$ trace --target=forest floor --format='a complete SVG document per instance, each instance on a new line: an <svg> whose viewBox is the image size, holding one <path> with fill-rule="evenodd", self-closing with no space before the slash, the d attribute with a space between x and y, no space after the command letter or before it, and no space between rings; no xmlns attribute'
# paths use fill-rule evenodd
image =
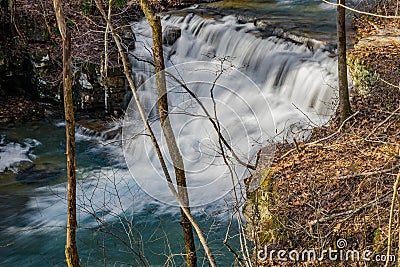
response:
<svg viewBox="0 0 400 267"><path fill-rule="evenodd" d="M329 261L326 256L322 261L293 261L284 262L278 261L275 253L274 259L259 259L258 264L265 266L384 266L378 257L388 252L389 220L395 181L400 178L400 59L399 20L384 19L368 16L359 16L353 21L356 28L356 44L348 54L349 67L355 83L351 103L353 114L342 126L333 118L329 126L314 128L311 139L303 143L293 144L278 144L273 162L262 159L255 174L261 181L261 187L249 196L250 203L257 205L247 205L249 234L256 243L256 248L264 250L297 250L316 249L317 253L327 248L348 250L371 251L371 262L359 260L344 260ZM391 228L391 252L399 261L399 236L400 232L399 199L395 197ZM346 239L345 247L340 247L342 239ZM373 11L382 14L383 10L377 9Z"/></svg>

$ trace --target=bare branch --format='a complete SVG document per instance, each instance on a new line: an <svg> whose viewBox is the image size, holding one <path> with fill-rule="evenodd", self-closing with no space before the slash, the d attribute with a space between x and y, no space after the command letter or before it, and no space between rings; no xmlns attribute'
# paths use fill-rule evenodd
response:
<svg viewBox="0 0 400 267"><path fill-rule="evenodd" d="M383 15L367 12L355 9L342 4L337 3L333 3L326 0L322 0L322 2L323 2L330 5L338 7L342 7L353 12L360 14L372 16L381 18L394 19L400 19L400 16Z"/></svg>

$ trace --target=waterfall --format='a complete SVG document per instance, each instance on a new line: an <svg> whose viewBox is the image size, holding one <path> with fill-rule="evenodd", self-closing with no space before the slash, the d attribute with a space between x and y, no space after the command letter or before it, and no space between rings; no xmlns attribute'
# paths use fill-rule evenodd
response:
<svg viewBox="0 0 400 267"><path fill-rule="evenodd" d="M323 49L311 50L305 46L272 36L261 39L258 29L252 24L240 24L231 16L217 20L207 19L194 15L182 17L170 15L162 19L163 27L180 28L180 37L174 42L165 46L166 65L169 71L168 76L180 77L197 96L213 118L215 105L210 97L210 86L213 82L213 76L221 65L218 59L226 58L228 68L220 78L213 92L222 134L242 161L254 164L255 156L260 148L269 144L270 139L285 129L297 130L291 124L302 122L307 126L309 118L316 124L324 124L332 111L331 103L335 93L333 84L336 80L336 63ZM143 134L143 125L137 120L134 106L131 102L121 137L118 124L113 125L103 134L81 126L77 126L77 140L82 148L79 154L87 164L82 166L82 158L78 174L82 177L79 181L78 203L84 206L88 195L94 203L103 203L104 199L108 200L106 207L94 207L108 212L105 218L112 220L112 215L121 213L118 201L128 210L134 209L138 213L145 212L147 205L157 205L158 214L179 211L167 205L158 205L164 203L173 204L173 198L168 190L155 153L147 136ZM169 78L169 99L172 112L170 116L182 155L187 173L190 199L194 214L199 214L205 209L222 210L231 199L232 181L218 149L218 135L201 108L177 83ZM135 50L131 52L131 60L139 95L146 110L173 176L172 165L155 111L157 96L154 87L153 67L145 61L151 61L151 31L145 20L132 25L137 41ZM63 226L65 219L65 201L60 201L58 196L65 192L65 183L50 186L50 193L47 186L35 189L34 197L27 204L28 209L41 211L30 215L28 226ZM35 156L30 149L34 147L57 147L60 141L43 139L43 146L32 138L19 143L6 142L5 136L0 137L0 152L15 160L11 162L0 161L0 171L15 166L15 162L32 160ZM239 187L241 179L249 177L250 172L234 160L230 152L225 148L224 153L232 160L237 178L234 185ZM129 170L135 181L130 176L121 157L118 145L101 146L106 140L123 140L123 151ZM89 215L79 210L81 224L93 226ZM149 195L138 193L133 206L130 189L137 191L139 187ZM6 231L20 233L20 228L12 226ZM102 168L92 167L94 160L98 160ZM56 129L63 127L65 123L57 123ZM61 128L56 135L65 136ZM132 133L140 134L132 140ZM120 191L120 200L114 196ZM238 68L230 68L231 64Z"/></svg>
<svg viewBox="0 0 400 267"><path fill-rule="evenodd" d="M185 16L167 15L162 20L164 31L166 70L169 95L170 117L183 158L188 180L188 188L192 206L202 206L228 196L233 185L229 178L229 171L226 167L222 155L227 155L232 162L238 185L242 179L249 177L250 172L235 160L231 150L217 146L220 140L210 120L218 121L221 126L222 135L242 162L253 164L258 151L273 141L291 140L309 137L311 126L325 124L334 111L335 85L337 77L335 60L328 56L329 52L321 48L311 49L305 45L293 42L274 36L264 37L259 29L251 23L239 23L235 17L229 16L218 19L209 19L190 14ZM173 196L168 192L156 154L148 137L144 135L143 125L137 112L136 104L132 101L128 108L123 130L124 152L127 165L136 181L146 193L163 203L174 204ZM168 162L168 167L173 169L167 146L157 121L157 93L153 67L151 49L152 44L151 31L148 23L144 20L132 25L137 41L135 50L130 52L133 73L138 84L138 95L157 136ZM180 84L187 84L187 89L183 88Z"/></svg>
<svg viewBox="0 0 400 267"><path fill-rule="evenodd" d="M311 49L305 45L274 36L268 36L253 23L239 23L234 16L212 19L190 14L185 16L167 15L162 18L166 38L165 53L169 94L170 117L184 161L192 211L210 241L213 251L222 251L218 260L220 265L227 266L233 262L218 246L225 237L232 198L230 193L235 185L240 191L243 179L249 177L250 172L238 163L227 148L219 149L219 137L210 121L218 121L223 138L233 149L240 160L253 165L259 148L268 146L273 150L270 141L290 140L304 130L306 138L309 126L324 124L333 112L336 80L336 63L322 47ZM138 265L119 238L104 237L105 230L111 229L123 237L126 229L119 224L125 220L137 230L152 266L163 266L167 255L181 251L179 217L179 209L168 204L174 205L173 198L166 185L157 156L138 116L135 105L130 102L121 135L119 123L111 123L107 129L77 125L77 198L79 226L78 239L81 257L91 266L102 264L103 252L99 244L107 247L108 262L128 262ZM53 166L61 171L65 165L65 121L52 126L46 123L0 130L0 173L3 190L0 194L1 203L0 238L6 246L2 250L4 256L0 261L0 265L15 266L38 266L64 262L64 240L67 203L65 195L67 184L64 176L48 185L20 183L16 178L21 168L33 165ZM132 67L140 98L167 161L167 166L174 178L172 165L157 117L156 104L157 98L151 54L151 32L146 20L131 24L136 40L135 50L130 51ZM236 175L233 181L221 155L222 150L229 160L231 169ZM179 84L183 81L202 104L204 108ZM225 69L219 78L215 79L221 68ZM93 215L99 216L100 220L93 219Z"/></svg>
<svg viewBox="0 0 400 267"><path fill-rule="evenodd" d="M211 61L214 57L224 58L228 57L235 66L247 75L267 94L272 93L274 96L307 112L322 116L331 116L334 109L331 102L335 98L337 73L335 59L328 57L329 53L322 48L312 50L305 45L292 42L273 36L262 39L260 31L253 23L240 24L234 16L226 16L220 20L208 19L196 15L190 14L185 17L173 15L163 17L162 22L164 29L171 27L179 28L182 34L172 46L165 46L166 67L190 61ZM137 45L135 51L131 51L132 56L133 71L136 75L136 79L142 81L150 77L153 73L153 68L145 61L152 61L151 48L151 31L145 19L131 26L137 38ZM138 62L137 57L146 60Z"/></svg>

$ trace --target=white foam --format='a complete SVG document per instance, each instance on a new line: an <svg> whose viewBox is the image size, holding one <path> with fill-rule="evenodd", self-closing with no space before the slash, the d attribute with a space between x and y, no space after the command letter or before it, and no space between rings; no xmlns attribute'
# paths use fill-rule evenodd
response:
<svg viewBox="0 0 400 267"><path fill-rule="evenodd" d="M221 81L222 86L214 92L218 105L218 116L224 128L226 138L233 145L241 159L254 163L254 157L259 148L268 143L268 139L278 132L289 129L298 132L302 130L307 120L302 111L317 124L324 124L334 108L330 104L335 94L332 83L336 81L336 67L334 59L329 58L322 50L311 51L305 46L287 42L276 37L261 39L250 33L256 30L253 24L238 24L233 17L227 17L220 21L209 20L190 14L184 18L170 15L162 24L180 27L182 31L181 38L172 46L165 49L167 64L173 70L175 65L192 60L201 60L207 63L211 63L210 52L220 57L230 56L233 64L241 68L242 77L250 77L251 80L223 77ZM146 136L140 135L125 150L129 167L136 180L132 179L129 172L122 165L92 170L79 182L78 199L80 223L91 225L90 215L82 207L93 207L92 212L99 212L107 221L124 211L140 213L150 204L157 204L160 213L179 211L161 203L173 203L173 198L163 178L155 151ZM233 197L226 193L232 189L232 183L216 147L218 137L209 122L186 114L170 116L172 120L188 173L189 192L193 206L200 206L194 212L201 211L204 205L218 199L212 206L220 206ZM31 223L49 226L64 226L66 206L65 197L65 184L38 189L37 196L29 202L29 207L38 210ZM143 21L132 25L137 39L135 55L151 61L151 32L147 23ZM190 105L191 98L181 92L177 91L170 97L171 105L177 112L181 109L193 114L204 115L197 105ZM139 88L139 95L149 114L156 115L150 111L158 99L153 88L145 85ZM131 59L136 81L144 81L154 74L153 66ZM133 121L122 138L129 137L127 133L143 133L143 125L137 122L138 116L132 105L128 117ZM200 81L210 78L210 75L200 71L194 72L183 72L185 82ZM208 100L203 101L207 109L212 111L212 103L209 99L209 91L193 85L192 89L200 96ZM81 132L77 130L77 141L97 140L100 144L104 137ZM159 126L153 117L152 123L165 155L168 155L165 141L162 136ZM248 177L249 172L236 164L235 170L241 174L239 178ZM112 156L122 155L120 145L112 146ZM291 141L291 130L278 138L287 138ZM221 89L224 86L238 90L227 92ZM99 143L98 154L110 148L102 148ZM168 165L173 177L173 170L169 157ZM139 187L144 188L152 197L140 191ZM263 138L258 141L257 137L261 131ZM292 103L301 108L302 113L294 107ZM304 132L305 139L309 132ZM59 122L58 127L64 126ZM60 194L60 198L54 194Z"/></svg>
<svg viewBox="0 0 400 267"><path fill-rule="evenodd" d="M61 128L66 126L66 125L65 121L61 121L54 124L57 128L58 127Z"/></svg>
<svg viewBox="0 0 400 267"><path fill-rule="evenodd" d="M234 16L228 16L220 20L210 20L189 13L185 18L173 15L165 17L162 21L164 27L179 27L182 35L173 46L165 47L165 53L167 72L173 72L175 76L183 79L204 103L210 114L214 114L210 99L210 83L215 80L220 59L225 59L224 69L232 64L241 71L228 72L217 81L221 88L215 90L215 98L218 103L218 117L231 143L244 162L254 162L256 153L262 146L267 145L276 133L282 133L275 141L309 138L311 126L325 124L335 110L334 100L337 73L335 60L331 58L321 49L311 50L304 45L297 44L272 36L265 39L256 37L257 30L253 23L239 24ZM181 90L175 90L173 81L168 79L170 110L177 109L186 115L171 115L172 125L184 158L185 168L187 172L191 205L196 206L206 205L224 196L233 188L223 159L219 156L218 137L208 120L200 117L206 115L188 94ZM168 190L157 156L148 137L141 135L124 143L124 151L128 166L133 176L145 191L162 202L171 204L175 203L171 194ZM136 81L149 79L154 73L153 67L144 61L152 61L151 48L152 44L151 29L144 20L131 26L137 37L137 44L131 60ZM139 98L149 113L151 108L155 106L157 101L156 82L150 80L138 88ZM124 138L132 138L132 133L139 134L145 132L138 116L135 104L131 103L125 123ZM159 125L154 121L153 126L160 145L168 161L168 166L173 174L171 161L168 156L168 150ZM234 168L239 180L249 176L249 172L236 164ZM261 128L262 138L257 133L257 127ZM192 86L197 82L202 82L204 86ZM193 62L197 61L189 67L181 66ZM223 86L232 90L222 90ZM137 57L146 60L140 62Z"/></svg>
<svg viewBox="0 0 400 267"><path fill-rule="evenodd" d="M6 136L2 135L0 138L0 173L9 170L13 172L18 172L18 163L24 161L28 161L30 162L37 157L32 151L32 149L42 144L38 140L28 138L24 139L23 144L12 142L6 142Z"/></svg>

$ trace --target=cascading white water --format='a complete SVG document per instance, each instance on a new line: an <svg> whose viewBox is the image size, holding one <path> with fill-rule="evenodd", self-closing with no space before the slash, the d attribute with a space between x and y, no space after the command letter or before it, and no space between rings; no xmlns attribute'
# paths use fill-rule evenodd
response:
<svg viewBox="0 0 400 267"><path fill-rule="evenodd" d="M172 38L168 29L180 29L180 36L171 46L165 45L166 70L171 122L183 157L188 183L188 189L192 206L203 206L226 196L233 187L229 172L221 155L223 149L225 154L233 158L230 150L219 146L219 137L209 119L217 117L223 128L223 135L240 156L241 162L254 163L257 151L271 142L285 139L301 138L298 132L302 133L312 125L325 124L334 110L333 98L335 94L336 64L321 48L313 51L303 45L297 44L272 36L264 39L257 36L257 28L252 24L239 24L233 16L227 16L220 20L210 20L189 13L186 17L167 15L162 21L165 31L164 39ZM133 177L143 190L160 202L175 204L174 199L169 192L154 150L138 115L136 104L132 101L128 109L124 127L124 151L126 160ZM141 102L148 114L172 172L172 164L168 156L168 149L160 127L154 120L157 99L156 82L153 73L151 48L152 44L151 31L146 20L132 25L137 41L136 50L130 51L135 79L139 84L138 93ZM251 175L238 160L232 160L232 170L239 181ZM176 81L176 77L191 90L203 102L204 108Z"/></svg>
<svg viewBox="0 0 400 267"><path fill-rule="evenodd" d="M319 49L312 51L306 45L297 44L272 36L265 39L257 37L258 28L251 23L239 24L234 16L227 16L220 20L206 19L196 15L190 14L185 17L170 15L163 18L162 22L164 29L171 27L177 27L181 29L181 36L172 47L165 47L166 67L190 61L210 61L214 58L226 58L247 75L260 87L265 94L273 94L275 99L279 98L286 102L295 104L299 108L306 112L321 116L330 116L334 108L332 101L336 92L336 81L337 73L335 60L328 56L329 52ZM137 38L137 45L135 51L131 51L134 56L145 60L140 62L132 57L133 70L138 80L143 81L153 74L153 67L144 61L152 61L151 48L152 43L151 36L151 30L146 20L133 24L132 28Z"/></svg>
<svg viewBox="0 0 400 267"><path fill-rule="evenodd" d="M170 15L163 18L163 27L180 27L182 36L172 45L165 47L166 64L175 76L181 74L182 78L203 102L207 110L214 116L214 108L210 96L210 86L213 82L209 71L218 66L220 62L216 58L225 58L227 65L234 64L240 71L229 68L219 80L214 92L217 109L216 113L221 124L223 134L242 160L253 164L255 154L268 140L294 123L303 122L305 126L309 117L316 124L324 123L333 110L332 100L335 93L334 86L330 87L336 80L336 63L322 50L311 51L306 46L297 44L276 37L260 38L256 27L252 24L238 24L234 17L226 17L221 20L207 19L193 15L182 17ZM167 216L180 210L167 205L162 205L154 199L170 203L171 196L162 178L158 180L160 175L157 159L146 136L138 137L130 144L134 151L125 150L126 156L130 151L134 161L127 159L128 165L137 183L130 176L121 158L122 151L118 145L101 146L104 139L113 134L114 129L102 134L80 127L77 132L78 166L78 210L80 252L91 266L95 266L92 253L101 239L86 229L101 229L101 222L119 221L121 214L135 218L134 223L157 221L157 216ZM219 154L218 136L201 108L180 88L171 83L170 97L171 111L178 111L171 117L188 172L189 191L192 205L197 206L213 203L207 206L192 210L198 218L206 208L221 211L219 204L225 205L225 201L215 202L232 189L228 171ZM0 232L2 238L6 237L17 245L10 249L2 264L41 266L44 258L56 258L63 262L63 236L65 232L66 206L65 195L66 183L64 179L56 184L36 187L27 193L26 202L18 209L20 213L15 219L18 223L6 225ZM12 141L0 138L0 152L15 160L7 162L0 160L0 171L15 165L15 161L32 160L36 153L41 161L64 165L64 147L62 141L65 135L64 131L56 127L50 131L46 125L37 132L26 133L34 139ZM154 78L138 89L140 95L165 155L167 149L153 110L157 97L153 87ZM142 21L132 25L137 41L133 55L151 62L151 32L146 22ZM136 83L143 83L154 74L153 66L131 57ZM146 252L153 259L157 253L158 263L163 264L166 260L161 256L164 252L159 243L144 244L153 247ZM179 237L173 236L173 253L180 251ZM234 170L245 178L249 173L236 163ZM154 240L155 227L151 226L142 233L151 235L147 240ZM177 219L167 226L166 230L173 232L172 225L176 225L175 234L180 231ZM127 130L142 130L141 124L133 124ZM150 194L157 196L152 199L140 192L139 186ZM115 242L106 243L114 251L124 251L123 247L114 250ZM130 107L128 116L135 117L135 110ZM103 221L93 220L93 214L98 214ZM190 64L180 64L193 60L202 62ZM121 259L121 254L110 252L117 258ZM146 213L150 206L157 210ZM35 250L40 241L44 245ZM164 223L172 217L163 217ZM276 139L287 136L288 132ZM232 158L226 147L225 152ZM303 111L297 110L292 103ZM222 238L226 235L223 228ZM61 122L58 127L64 126Z"/></svg>
<svg viewBox="0 0 400 267"><path fill-rule="evenodd" d="M231 16L218 20L207 19L194 15L184 17L174 16L165 16L162 21L164 27L180 27L182 36L171 46L165 46L166 65L170 67L193 60L201 60L215 63L215 57L225 58L237 67L243 74L230 81L225 76L225 82L216 91L216 100L223 105L227 98L231 103L219 109L218 116L229 135L228 139L240 153L244 161L254 162L254 156L258 148L265 143L258 144L249 150L248 132L263 132L264 141L287 128L290 124L311 119L317 124L325 123L333 108L331 104L335 91L333 84L336 79L334 59L328 57L328 53L321 50L311 51L306 46L292 43L276 37L261 38L257 37L257 30L253 24L240 24ZM202 158L198 156L208 151L211 154L217 143L217 136L211 134L215 131L211 128L200 129L205 125L210 126L208 121L190 121L191 127L185 127L185 131L179 131L180 147L185 157L185 165L193 169L197 166L205 166L208 162L198 164ZM151 31L145 20L132 25L137 41L135 51L129 51L134 55L131 59L137 83L143 82L154 74L153 66L143 61L137 61L135 57L151 62ZM190 183L193 187L198 187L205 183L213 185L209 199L215 200L217 195L221 195L220 191L231 189L231 182L223 179L213 184L216 176L224 177L225 169L219 170L207 168L207 173L196 173ZM240 85L235 90L242 102L251 107L252 114L246 115L247 109L237 113L238 119L232 120L230 115L232 103L237 103L240 109L240 101L230 98L231 92L226 93L221 88L228 84L231 89L233 84ZM151 160L147 157L139 158L131 167L139 168L142 178L151 177L153 165L159 166L153 153ZM92 186L102 174L111 172L108 168L101 170L89 170L85 176L92 178L82 182L82 192L90 192ZM150 110L154 105L157 98L156 93L143 85L138 89L143 103ZM153 183L148 190L157 195L171 197L163 183ZM121 192L129 181L126 170L120 170L118 177ZM147 155L152 147L141 143L136 146L137 155ZM85 136L83 129L78 129L78 140L102 139L103 136ZM212 113L212 105L209 101L209 90L202 94L200 86L197 90L199 96L206 98L205 103ZM53 214L62 214L65 203L59 202L52 210L45 209ZM192 193L192 198L198 198L197 205L205 204L203 196L205 190ZM186 81L206 79L197 72L189 72ZM37 199L31 202L32 207L46 206L47 199L43 197L43 202ZM48 215L49 223L42 221L41 224L57 225L63 221L55 222L53 216ZM186 124L186 118L172 118L179 127ZM171 99L174 108L179 108L179 98ZM112 157L116 159L121 151L112 149ZM102 199L102 192L98 190L97 195L92 194L95 199ZM246 121L244 129L235 126L240 122ZM195 114L202 114L198 107L190 111ZM53 189L53 191L61 190L66 186L62 184ZM110 181L105 180L102 187L107 188ZM292 103L301 108L302 113L294 107ZM255 119L259 120L255 126L251 126ZM272 115L275 125L268 119ZM126 207L132 206L128 198ZM245 81L239 77L252 78ZM202 138L201 133L208 136ZM113 212L118 213L119 207ZM308 115L307 119L302 112ZM240 141L246 138L246 142Z"/></svg>
<svg viewBox="0 0 400 267"><path fill-rule="evenodd" d="M30 162L36 157L31 151L31 149L40 145L41 143L34 139L27 138L22 145L18 143L10 142L6 142L6 137L2 135L0 138L0 173L8 170L16 173L18 170L18 165L22 162L26 161Z"/></svg>

